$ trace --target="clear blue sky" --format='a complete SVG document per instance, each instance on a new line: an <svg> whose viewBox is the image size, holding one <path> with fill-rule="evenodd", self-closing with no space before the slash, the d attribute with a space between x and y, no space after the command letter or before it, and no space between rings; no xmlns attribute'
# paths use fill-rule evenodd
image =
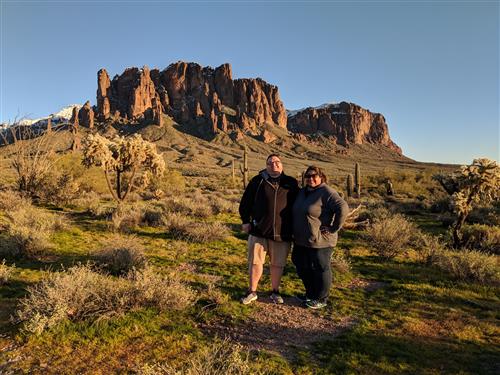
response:
<svg viewBox="0 0 500 375"><path fill-rule="evenodd" d="M260 77L279 87L282 100L289 110L335 101L349 101L385 115L393 141L402 147L405 155L420 161L468 163L474 158L485 156L499 161L499 1L316 1L301 2L283 1L199 1L195 2L147 1L1 1L1 80L0 121L11 120L19 114L34 118L48 115L71 103L82 103L89 99L95 104L97 70L105 66L111 76L121 73L126 67L146 65L162 69L178 59L215 67L226 62L232 63L234 78Z"/></svg>

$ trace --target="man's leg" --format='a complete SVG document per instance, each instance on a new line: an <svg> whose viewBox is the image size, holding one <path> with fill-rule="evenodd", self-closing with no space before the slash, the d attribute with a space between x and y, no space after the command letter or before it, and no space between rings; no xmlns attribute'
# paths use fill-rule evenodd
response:
<svg viewBox="0 0 500 375"><path fill-rule="evenodd" d="M271 283L272 289L274 292L278 292L283 271L287 261L288 255L290 251L291 243L287 242L278 242L269 240L269 251L271 263L270 269Z"/></svg>
<svg viewBox="0 0 500 375"><path fill-rule="evenodd" d="M265 261L266 251L265 245L266 239L261 238L251 235L250 234L248 241L248 254L249 276L249 291L256 292L258 284L263 272L263 266Z"/></svg>

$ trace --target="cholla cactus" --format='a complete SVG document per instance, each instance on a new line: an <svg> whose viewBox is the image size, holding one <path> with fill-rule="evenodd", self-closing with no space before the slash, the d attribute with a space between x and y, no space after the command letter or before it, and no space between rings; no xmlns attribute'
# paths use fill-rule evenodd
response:
<svg viewBox="0 0 500 375"><path fill-rule="evenodd" d="M83 157L82 163L87 167L94 165L103 168L109 189L114 199L119 202L123 201L131 190L138 172L141 167L155 175L161 175L165 169L165 163L161 155L157 153L155 145L142 139L140 135L136 134L129 138L119 137L110 140L97 134L87 136L84 142ZM124 190L123 185L125 176L128 187ZM115 175L115 183L113 188L112 179L112 174Z"/></svg>
<svg viewBox="0 0 500 375"><path fill-rule="evenodd" d="M467 166L462 166L460 170L450 175L445 175L439 174L433 176L451 196L453 209L457 216L457 219L453 229L454 246L461 246L461 238L460 231L467 217L474 207L481 203L486 204L496 200L500 199L500 167L497 162L486 158L480 158L474 159L472 164Z"/></svg>

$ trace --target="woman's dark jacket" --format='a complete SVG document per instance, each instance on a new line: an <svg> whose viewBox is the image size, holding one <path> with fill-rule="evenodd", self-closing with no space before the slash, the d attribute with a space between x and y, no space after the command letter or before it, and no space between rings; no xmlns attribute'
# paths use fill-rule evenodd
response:
<svg viewBox="0 0 500 375"><path fill-rule="evenodd" d="M332 247L336 245L338 236L337 233L347 217L349 210L347 203L341 198L337 192L326 184L323 183L314 189L302 188L299 192L293 206L293 225L294 243L298 245L313 248L321 248Z"/></svg>
<svg viewBox="0 0 500 375"><path fill-rule="evenodd" d="M262 170L257 176L253 177L246 188L241 200L239 208L240 216L243 224L250 223L251 227L250 234L260 237L271 239L277 241L291 241L293 229L292 212L292 207L299 188L296 178L288 176L283 173L276 179L271 178L266 170Z"/></svg>

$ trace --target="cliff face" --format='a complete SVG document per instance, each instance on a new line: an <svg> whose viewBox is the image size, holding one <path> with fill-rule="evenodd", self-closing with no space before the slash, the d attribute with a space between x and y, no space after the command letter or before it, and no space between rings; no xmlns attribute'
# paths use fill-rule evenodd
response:
<svg viewBox="0 0 500 375"><path fill-rule="evenodd" d="M135 120L147 117L153 118L159 110L172 116L177 122L197 127L207 134L236 128L255 129L265 124L275 125L285 129L287 120L285 109L280 99L277 87L269 84L261 79L232 79L232 73L230 64L225 64L215 69L201 66L195 63L177 62L162 70L154 69L150 71L147 67L126 69L122 74L116 76L110 81L108 73L102 68L98 73L97 116L101 121L113 117L119 117Z"/></svg>
<svg viewBox="0 0 500 375"><path fill-rule="evenodd" d="M116 75L111 81L105 69L99 70L97 77L97 105L96 116L98 121L124 119L135 121L146 118L161 125L163 112L170 115L179 123L190 127L200 134L212 135L220 131L247 130L269 140L269 135L264 137L265 125L274 125L296 133L309 134L320 132L331 136L340 145L371 143L384 145L401 154L401 150L389 137L387 124L381 114L371 112L355 104L343 102L315 108L307 108L288 117L277 87L270 84L259 78L233 80L231 66L226 63L216 68L203 67L195 63L177 62L162 70L143 68L128 68L120 75Z"/></svg>
<svg viewBox="0 0 500 375"><path fill-rule="evenodd" d="M335 139L337 143L342 145L371 143L372 144L380 144L386 146L400 154L402 153L401 149L390 139L387 125L384 116L378 113L373 113L353 103L341 102L341 103L328 105L317 108L307 108L296 113L288 117L288 122L287 126L289 130L296 133L309 134L320 132L331 136Z"/></svg>

